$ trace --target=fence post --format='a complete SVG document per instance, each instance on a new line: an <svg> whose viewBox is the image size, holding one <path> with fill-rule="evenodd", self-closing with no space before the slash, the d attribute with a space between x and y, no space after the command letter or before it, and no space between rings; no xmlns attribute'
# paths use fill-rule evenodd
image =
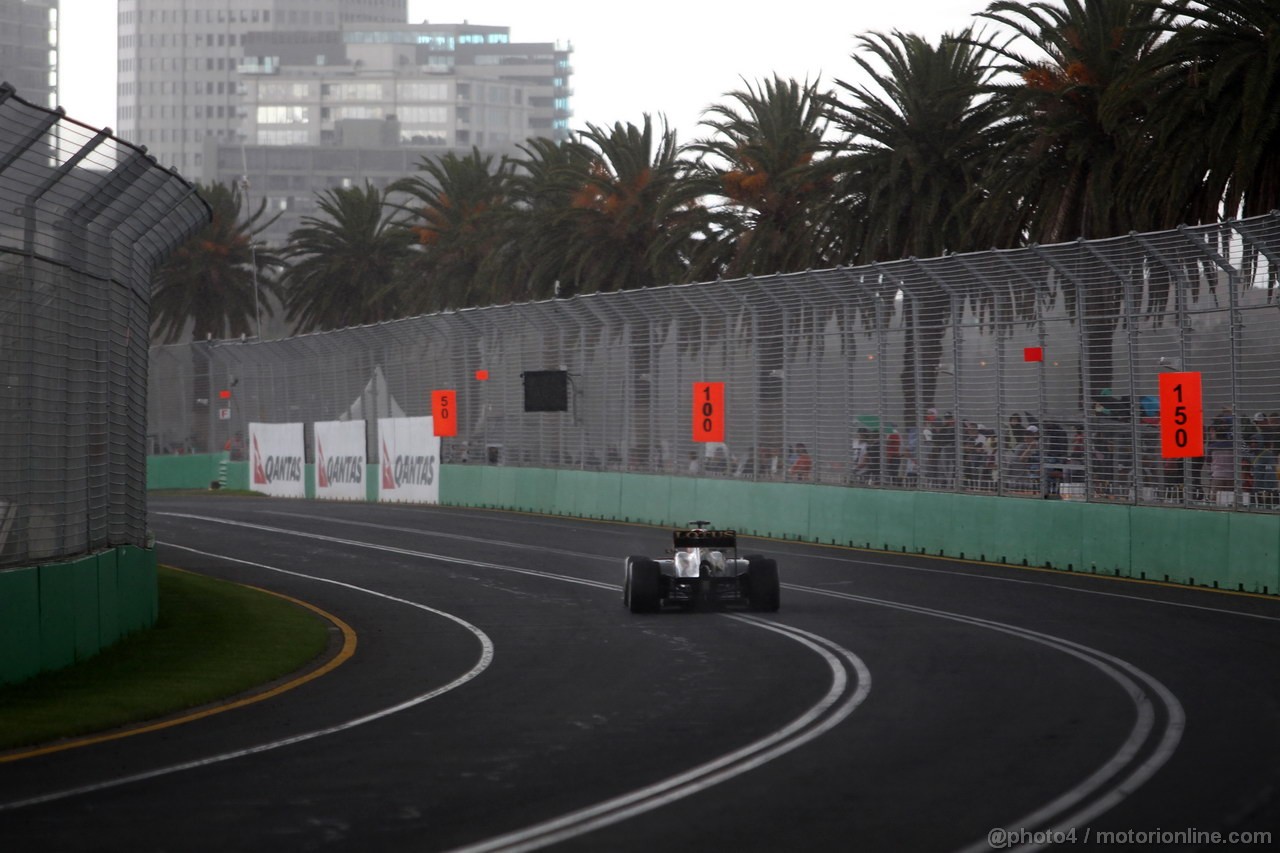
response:
<svg viewBox="0 0 1280 853"><path fill-rule="evenodd" d="M920 342L920 298L902 278L896 275L885 266L873 261L872 266L885 278L894 283L902 291L904 298L910 300L912 308L911 312L913 328L911 330L913 375L912 376L914 405L912 407L916 430L917 452L918 453L923 430L921 355ZM917 487L920 478L917 470ZM904 322L904 337L907 329ZM905 356L905 339L904 341L904 358ZM901 444L907 445L904 439ZM882 430L884 421L882 416ZM904 406L906 402L904 393Z"/></svg>
<svg viewBox="0 0 1280 853"><path fill-rule="evenodd" d="M1178 337L1179 355L1176 369L1180 371L1185 369L1187 364L1186 335L1190 322L1187 315L1185 277L1181 269L1168 261L1160 251L1144 235L1131 231L1129 237L1140 246L1149 259L1153 259L1170 273L1174 289L1175 305L1175 313L1178 325ZM1182 463L1182 490L1181 501L1184 506L1189 506L1191 502L1192 468L1191 458L1183 458Z"/></svg>
<svg viewBox="0 0 1280 853"><path fill-rule="evenodd" d="M1184 225L1179 225L1176 232L1227 274L1229 316L1228 333L1229 355L1229 394L1232 416L1232 469L1233 475L1232 508L1243 506L1241 469L1242 445L1241 414L1239 406L1238 376L1239 372L1239 330L1241 323L1238 302L1239 271L1217 252L1196 236Z"/></svg>
<svg viewBox="0 0 1280 853"><path fill-rule="evenodd" d="M961 366L960 368L961 338L960 306L958 290L947 284L926 265L912 255L910 262L947 294L949 300L950 320L952 334L953 418L953 453L954 469L952 490L961 492L963 480L963 444L960 390Z"/></svg>
<svg viewBox="0 0 1280 853"><path fill-rule="evenodd" d="M1062 266L1060 262L1037 244L1031 244L1030 251L1047 264L1054 271L1075 287L1077 292L1077 324L1081 356L1081 373L1083 404L1083 418L1086 453L1093 445L1093 431L1090 418L1090 407L1093 398L1091 360L1085 328L1085 288L1083 283ZM1093 474L1091 460L1085 459L1085 499L1089 500L1092 495ZM1043 362L1040 362L1040 406L1043 414L1044 399ZM1041 447L1041 494L1044 490L1045 468L1043 461L1043 447Z"/></svg>
<svg viewBox="0 0 1280 853"><path fill-rule="evenodd" d="M1138 404L1135 371L1137 362L1134 344L1134 318L1136 314L1132 298L1132 288L1128 277L1094 246L1083 238L1078 238L1077 244L1120 281L1123 292L1124 309L1127 328L1125 336L1129 367L1129 411L1130 443L1132 463L1132 488L1131 503L1137 503L1142 485L1141 447L1138 429Z"/></svg>

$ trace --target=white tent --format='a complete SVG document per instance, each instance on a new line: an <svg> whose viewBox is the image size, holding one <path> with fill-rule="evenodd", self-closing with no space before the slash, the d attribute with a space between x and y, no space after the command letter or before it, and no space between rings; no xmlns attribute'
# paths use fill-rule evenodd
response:
<svg viewBox="0 0 1280 853"><path fill-rule="evenodd" d="M380 365L376 365L372 376L360 394L346 411L339 415L337 419L341 421L384 418L396 418L405 417L406 413L396 401L389 391L384 373Z"/></svg>

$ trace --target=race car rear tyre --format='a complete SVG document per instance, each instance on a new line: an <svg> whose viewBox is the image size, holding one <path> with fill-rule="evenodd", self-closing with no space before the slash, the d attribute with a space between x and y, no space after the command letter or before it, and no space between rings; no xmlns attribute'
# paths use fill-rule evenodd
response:
<svg viewBox="0 0 1280 853"><path fill-rule="evenodd" d="M632 613L651 612L659 610L661 603L661 577L659 565L656 561L642 556L632 556L627 559L624 587L624 603Z"/></svg>
<svg viewBox="0 0 1280 853"><path fill-rule="evenodd" d="M751 555L746 558L748 562L747 579L747 597L752 610L766 612L774 612L780 609L780 584L776 561L772 559L756 555Z"/></svg>

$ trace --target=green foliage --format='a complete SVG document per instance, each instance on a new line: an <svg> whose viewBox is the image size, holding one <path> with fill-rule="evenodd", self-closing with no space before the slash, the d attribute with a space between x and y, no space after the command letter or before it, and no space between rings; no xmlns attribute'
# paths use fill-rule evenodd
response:
<svg viewBox="0 0 1280 853"><path fill-rule="evenodd" d="M832 207L833 175L819 163L828 121L826 96L818 90L819 83L800 83L775 77L756 86L747 83L743 89L726 94L731 102L711 106L702 122L713 134L691 145L690 150L703 156L699 163L705 194L723 199L715 206L718 239L707 246L708 261L698 269L730 277L797 271L830 265L831 243L839 241L826 226L825 217Z"/></svg>
<svg viewBox="0 0 1280 853"><path fill-rule="evenodd" d="M414 201L408 206L412 213L406 224L416 246L402 271L401 294L409 314L509 301L512 294L505 262L512 208L512 164L505 158L498 162L474 149L463 158L450 151L438 159L423 158L419 165L421 174L396 182L389 191L407 193Z"/></svg>
<svg viewBox="0 0 1280 853"><path fill-rule="evenodd" d="M367 184L364 188L338 188L321 193L317 202L322 215L304 217L302 227L291 233L285 257L294 262L281 278L287 315L299 332L334 329L389 320L404 316L401 291L396 286L396 273L407 257L411 234L395 222L381 191Z"/></svg>
<svg viewBox="0 0 1280 853"><path fill-rule="evenodd" d="M1143 73L1160 82L1150 133L1155 143L1148 184L1137 189L1146 201L1169 213L1167 219L1211 221L1222 211L1226 216L1256 216L1280 207L1280 4L1272 0L1215 0L1208 2L1163 4L1167 10L1182 17L1165 19L1163 29L1170 37Z"/></svg>
<svg viewBox="0 0 1280 853"><path fill-rule="evenodd" d="M212 221L178 248L154 274L152 300L152 339L159 343L177 343L188 328L192 339L223 338L257 334L257 314L270 315L270 303L263 297L280 293L268 270L281 263L276 255L263 249L257 237L271 221L263 221L265 200L248 216L242 214L242 199L237 186L217 183L196 188L212 209Z"/></svg>
<svg viewBox="0 0 1280 853"><path fill-rule="evenodd" d="M835 125L845 134L836 156L843 202L853 214L849 231L861 238L850 242L843 260L857 263L989 248L1008 227L1009 216L978 215L980 203L996 204L982 190L994 170L990 156L1003 115L994 101L980 97L994 72L990 64L995 48L991 39L975 41L971 29L933 45L917 35L899 33L865 35L856 40L863 53L852 57L871 82L868 87L837 81L843 99L831 98L830 109Z"/></svg>
<svg viewBox="0 0 1280 853"><path fill-rule="evenodd" d="M561 295L631 289L687 281L689 259L705 236L709 221L704 208L698 204L699 186L690 179L691 166L681 155L674 132L664 126L658 131L647 114L642 125L617 123L608 129L590 124L580 137L589 155L570 159L573 170L565 174L573 193L551 219L562 238Z"/></svg>
<svg viewBox="0 0 1280 853"><path fill-rule="evenodd" d="M997 0L980 16L1002 24L1017 35L1013 43L993 48L1005 62L995 67L1013 80L988 87L1005 118L1000 141L989 152L999 166L990 170L984 186L999 204L1018 203L1029 240L1042 243L1117 235L1150 224L1145 216L1138 219L1120 191L1128 175L1144 166L1151 154L1147 127L1154 80L1139 72L1159 48L1161 28L1168 24L1171 14L1141 0L1062 0L1061 5ZM1029 45L1032 54L1018 53L1015 44ZM986 208L981 215L996 216L1000 211Z"/></svg>
<svg viewBox="0 0 1280 853"><path fill-rule="evenodd" d="M725 94L705 115L706 136L682 148L664 123L590 125L567 142L527 139L516 158L450 152L421 160L419 172L380 192L372 188L327 191L282 254L294 264L283 276L286 308L297 332L374 322L417 313L615 290L981 250L1162 229L1234 215L1255 215L1280 205L1280 5L1274 0L996 0L977 13L994 31L967 29L934 42L906 32L857 36L851 57L864 82L837 81L833 91L775 76ZM252 333L252 245L264 208L241 221L236 188L216 186L202 190L216 211L213 224L176 253L155 278L155 337L174 342L189 328L198 339ZM265 270L282 261L257 251L258 282L266 294L281 292ZM1035 304L1019 291L1011 301L1024 316Z"/></svg>

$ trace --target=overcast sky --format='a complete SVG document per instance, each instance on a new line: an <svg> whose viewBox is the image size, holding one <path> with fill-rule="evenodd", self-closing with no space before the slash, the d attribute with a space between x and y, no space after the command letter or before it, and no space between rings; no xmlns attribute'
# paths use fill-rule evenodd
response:
<svg viewBox="0 0 1280 853"><path fill-rule="evenodd" d="M793 0L779 4L672 2L657 0L641 4L536 3L523 0L496 2L447 2L409 0L409 20L510 26L512 41L550 41L573 45L573 128L623 121L639 124L645 113L665 115L683 143L696 135L701 114L711 103L724 102L723 93L774 75L801 80L857 79L851 59L855 36L874 31L904 30L936 39L941 33L956 31L978 21L971 16L986 6L985 0L905 0L839 4L824 0ZM70 117L98 127L115 125L115 67L116 3L111 0L62 0L61 103Z"/></svg>

